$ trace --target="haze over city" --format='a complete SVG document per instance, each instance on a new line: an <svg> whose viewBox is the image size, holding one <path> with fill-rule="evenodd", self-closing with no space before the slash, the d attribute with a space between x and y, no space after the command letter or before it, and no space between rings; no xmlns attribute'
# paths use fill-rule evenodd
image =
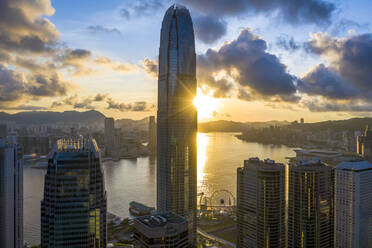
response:
<svg viewBox="0 0 372 248"><path fill-rule="evenodd" d="M293 6L290 1L261 2L251 1L216 1L211 8L208 1L178 0L190 9L194 24L196 39L198 93L195 102L201 122L215 120L254 121L285 120L292 121L301 117L310 122L365 116L372 110L370 81L372 77L371 66L372 37L370 27L370 2L366 0L327 1L323 0L297 1ZM1 34L0 71L0 110L10 113L25 111L57 111L94 109L114 118L128 118L139 119L156 113L157 103L157 90L158 56L160 35L159 30L164 12L174 2L165 0L127 1L123 0L95 1L3 0L1 4L0 27Z"/></svg>

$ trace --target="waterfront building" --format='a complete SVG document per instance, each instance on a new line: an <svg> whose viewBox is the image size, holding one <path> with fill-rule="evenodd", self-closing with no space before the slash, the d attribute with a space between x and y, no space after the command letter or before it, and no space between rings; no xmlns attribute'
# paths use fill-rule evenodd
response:
<svg viewBox="0 0 372 248"><path fill-rule="evenodd" d="M41 202L41 246L50 248L57 247L82 248L98 247L102 248L106 247L106 213L107 203L103 172L100 154L98 147L94 139L64 139L56 141L58 142L48 156L48 167L44 183L44 196Z"/></svg>
<svg viewBox="0 0 372 248"><path fill-rule="evenodd" d="M371 162L372 160L372 131L367 125L364 134L365 135L358 136L357 139L357 153L364 157L367 160Z"/></svg>
<svg viewBox="0 0 372 248"><path fill-rule="evenodd" d="M371 184L372 180L372 164L366 161L360 161L356 162L344 162L339 164L335 171L335 248L353 248L372 247L372 188Z"/></svg>
<svg viewBox="0 0 372 248"><path fill-rule="evenodd" d="M114 147L114 142L115 130L114 119L112 118L105 118L104 123L104 136L105 154L107 156L112 156L113 151Z"/></svg>
<svg viewBox="0 0 372 248"><path fill-rule="evenodd" d="M149 119L148 137L149 141L148 146L149 152L150 150L150 155L155 155L156 151L156 127L155 116L150 116Z"/></svg>
<svg viewBox="0 0 372 248"><path fill-rule="evenodd" d="M157 128L157 210L162 212L171 211L184 217L188 220L189 228L190 242L193 247L196 241L197 169L197 150L196 146L197 124L197 113L192 101L196 95L196 65L195 42L193 26L189 11L184 6L174 5L167 10L162 23L159 60L158 97Z"/></svg>
<svg viewBox="0 0 372 248"><path fill-rule="evenodd" d="M362 157L356 153L333 151L321 149L294 149L294 150L296 154L296 158L295 159L291 159L293 162L303 160L308 160L319 159L323 162L332 167L336 167L339 163L347 161L358 161L362 159Z"/></svg>
<svg viewBox="0 0 372 248"><path fill-rule="evenodd" d="M282 248L286 247L286 231L285 227L286 201L285 195L286 179L286 170L284 165L268 159L263 161L256 158L252 158L244 161L244 167L237 168L237 225L238 229L237 248L260 248L273 247Z"/></svg>
<svg viewBox="0 0 372 248"><path fill-rule="evenodd" d="M2 132L0 140L0 247L18 248L22 248L24 243L23 238L23 153L22 148L16 141L16 137L10 136L6 137L6 132Z"/></svg>
<svg viewBox="0 0 372 248"><path fill-rule="evenodd" d="M156 248L160 247L167 248L184 248L189 247L188 234L188 225L187 220L183 217L178 215L171 212L164 213L158 213L151 215L144 216L135 218L133 223L135 228L134 235L135 243L135 247L140 248Z"/></svg>
<svg viewBox="0 0 372 248"><path fill-rule="evenodd" d="M289 178L288 201L288 248L296 248L300 247L307 248L326 248L333 247L334 224L334 181L333 168L324 164L318 159L312 160L300 160L295 163L289 163Z"/></svg>

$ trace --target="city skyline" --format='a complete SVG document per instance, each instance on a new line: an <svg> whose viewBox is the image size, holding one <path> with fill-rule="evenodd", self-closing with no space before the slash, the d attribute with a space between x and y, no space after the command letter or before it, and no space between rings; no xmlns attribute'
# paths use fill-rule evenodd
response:
<svg viewBox="0 0 372 248"><path fill-rule="evenodd" d="M178 0L190 8L196 29L196 40L198 91L197 103L200 121L223 119L241 121L293 120L299 118L298 112L309 122L369 115L371 108L368 85L370 74L366 69L371 62L362 56L370 51L372 42L369 25L368 2L363 0L353 2L324 0L301 1L296 8L288 5L285 1L261 6L249 1L236 1L231 5L222 0L215 7L215 13L209 9L205 1ZM12 112L36 110L52 111L95 109L115 118L138 118L156 114L156 78L159 34L155 31L160 25L163 12L173 3L167 0L125 1L115 0L91 3L87 1L76 3L61 1L31 1L27 5L21 0L2 3L4 13L11 13L20 21L12 22L11 15L3 15L1 29L4 34L0 42L0 47L4 48L1 58L2 95L7 96L0 99L1 111ZM256 58L255 62L246 60L246 56ZM346 68L359 71L359 77ZM270 71L273 77L267 77L266 71ZM233 56L237 51L242 57Z"/></svg>

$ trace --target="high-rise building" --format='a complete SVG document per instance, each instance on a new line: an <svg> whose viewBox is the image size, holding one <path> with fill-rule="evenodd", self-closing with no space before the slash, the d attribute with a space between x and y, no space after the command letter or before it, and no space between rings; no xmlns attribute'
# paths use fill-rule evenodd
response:
<svg viewBox="0 0 372 248"><path fill-rule="evenodd" d="M48 248L59 247L79 248L98 247L102 248L106 247L106 205L107 203L103 172L99 150L95 140L73 139L58 140L56 145L48 156L48 169L45 176L44 193L44 197L41 203L41 245Z"/></svg>
<svg viewBox="0 0 372 248"><path fill-rule="evenodd" d="M372 131L367 125L364 134L365 135L358 136L357 139L357 153L361 155L367 160L371 162L372 162Z"/></svg>
<svg viewBox="0 0 372 248"><path fill-rule="evenodd" d="M197 123L197 113L192 101L196 95L196 61L194 33L192 20L189 12L184 6L174 5L167 10L162 23L159 60L157 131L157 208L160 212L171 211L188 219L190 240L191 246L196 244L196 218L197 186L197 150L196 145Z"/></svg>
<svg viewBox="0 0 372 248"><path fill-rule="evenodd" d="M134 230L135 247L140 248L156 248L160 247L169 248L185 248L189 247L188 232L188 224L186 219L181 216L175 214L171 212L164 213L158 213L151 215L146 216L138 217L134 219L134 224L135 232Z"/></svg>
<svg viewBox="0 0 372 248"><path fill-rule="evenodd" d="M372 180L372 164L366 161L361 161L357 162L343 162L338 165L335 171L335 248L353 248L372 247L372 188L371 184Z"/></svg>
<svg viewBox="0 0 372 248"><path fill-rule="evenodd" d="M107 156L112 156L114 147L114 142L115 130L114 119L112 118L105 118L104 123L104 136L105 154Z"/></svg>
<svg viewBox="0 0 372 248"><path fill-rule="evenodd" d="M285 193L286 185L286 170L284 165L268 159L263 161L256 158L252 158L244 161L244 167L237 168L237 217L238 237L237 248L260 248L273 247L282 248L286 247L286 231L285 227L286 203Z"/></svg>
<svg viewBox="0 0 372 248"><path fill-rule="evenodd" d="M314 160L300 160L295 163L289 163L289 180L288 203L288 248L326 248L333 247L334 213L334 180L332 167L323 164L320 160L312 159Z"/></svg>
<svg viewBox="0 0 372 248"><path fill-rule="evenodd" d="M0 140L0 247L18 248L22 248L24 243L23 238L23 154L21 146L16 143L16 137L2 137ZM6 132L1 135L6 136Z"/></svg>
<svg viewBox="0 0 372 248"><path fill-rule="evenodd" d="M150 116L149 119L148 140L149 138L148 148L150 152L150 155L155 155L156 151L156 127L155 116Z"/></svg>

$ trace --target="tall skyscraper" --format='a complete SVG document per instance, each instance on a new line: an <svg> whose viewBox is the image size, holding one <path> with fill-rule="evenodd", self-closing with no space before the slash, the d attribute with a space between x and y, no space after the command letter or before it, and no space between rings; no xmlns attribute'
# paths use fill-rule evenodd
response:
<svg viewBox="0 0 372 248"><path fill-rule="evenodd" d="M0 139L0 247L18 248L22 248L24 243L23 238L23 154L21 146L16 143L16 137L9 137L5 138L6 134L5 131Z"/></svg>
<svg viewBox="0 0 372 248"><path fill-rule="evenodd" d="M148 138L149 138L148 148L150 152L150 155L155 155L156 151L156 125L155 116L151 116L150 115L149 120Z"/></svg>
<svg viewBox="0 0 372 248"><path fill-rule="evenodd" d="M372 164L366 161L360 161L356 162L342 162L336 167L335 174L335 248L353 248L372 247L372 188L371 184L372 180Z"/></svg>
<svg viewBox="0 0 372 248"><path fill-rule="evenodd" d="M197 113L192 101L196 95L196 61L194 33L192 20L189 12L184 6L174 5L167 10L162 23L159 57L159 61L157 131L157 210L162 211L172 211L186 218L189 223L190 244L195 246L196 238L197 165L196 135L197 131Z"/></svg>
<svg viewBox="0 0 372 248"><path fill-rule="evenodd" d="M257 158L252 158L244 161L244 167L237 169L237 217L238 237L237 248L264 248L271 247L282 248L286 247L286 232L285 228L286 200L285 190L286 184L286 173L285 166L272 160L268 160L262 161Z"/></svg>
<svg viewBox="0 0 372 248"><path fill-rule="evenodd" d="M112 156L114 147L114 142L115 130L114 119L112 118L105 118L104 123L104 139L105 151L104 151L106 156Z"/></svg>
<svg viewBox="0 0 372 248"><path fill-rule="evenodd" d="M58 140L55 147L48 156L48 169L45 176L44 193L44 197L41 203L41 245L48 248L59 247L79 248L98 247L102 248L106 247L106 205L107 203L103 172L99 150L95 140L71 139Z"/></svg>
<svg viewBox="0 0 372 248"><path fill-rule="evenodd" d="M295 163L289 163L289 170L288 215L288 248L326 248L333 247L334 221L334 180L332 167L325 165L319 160L300 160Z"/></svg>

